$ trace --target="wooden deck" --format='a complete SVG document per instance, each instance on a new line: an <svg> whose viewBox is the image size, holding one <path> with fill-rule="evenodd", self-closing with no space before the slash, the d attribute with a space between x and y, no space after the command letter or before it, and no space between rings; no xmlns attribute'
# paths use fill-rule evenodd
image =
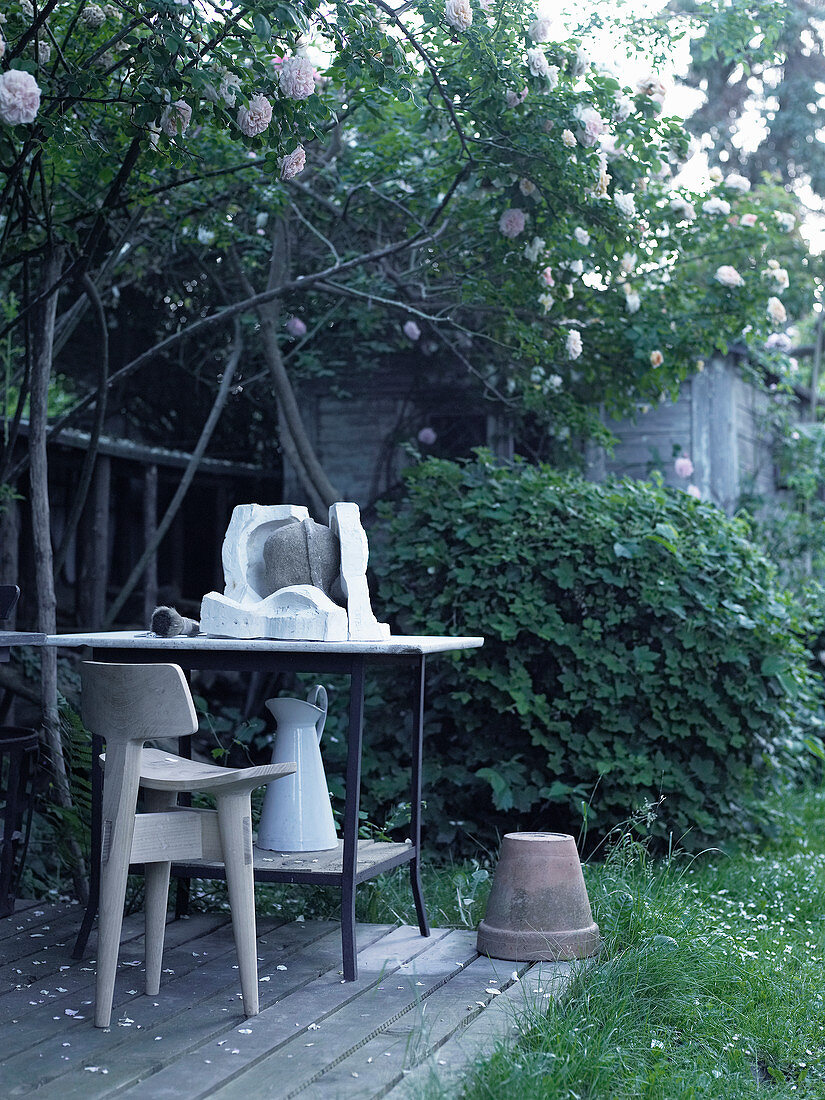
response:
<svg viewBox="0 0 825 1100"><path fill-rule="evenodd" d="M12 917L0 921L0 1025L4 1039L0 1064L0 1096L91 1100L115 1095L140 1100L257 1100L261 1098L315 1100L348 1097L408 1100L420 1094L434 1073L450 1087L469 1061L515 1031L516 1010L545 1002L567 981L571 963L517 964L477 956L474 932L439 929L423 939L415 927L359 925L358 982L342 982L339 924L259 919L260 1016L247 1020L243 1017L229 916L199 914L168 924L161 993L152 999L143 994L142 915L125 920L112 1028L102 1031L93 1027L94 963L72 960L69 953L83 911L76 905L23 902ZM91 938L88 958L94 959L95 938Z"/></svg>

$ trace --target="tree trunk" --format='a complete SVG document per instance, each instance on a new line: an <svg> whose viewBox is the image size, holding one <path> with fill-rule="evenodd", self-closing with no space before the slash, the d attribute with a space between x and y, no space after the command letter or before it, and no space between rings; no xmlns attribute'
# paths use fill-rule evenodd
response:
<svg viewBox="0 0 825 1100"><path fill-rule="evenodd" d="M98 457L94 474L91 496L87 501L81 528L81 563L77 581L77 591L76 602L78 627L83 630L101 630L105 613L109 568L109 520L110 504L111 460L107 454Z"/></svg>
<svg viewBox="0 0 825 1100"><path fill-rule="evenodd" d="M58 295L56 290L38 305L33 320L29 447L30 453L30 488L34 563L37 600L37 629L47 634L56 634L56 605L50 523L47 448L48 398L51 373L55 316ZM43 647L41 651L41 699L43 711L43 731L50 758L55 801L61 808L70 809L72 802L62 743L57 701L57 654L55 649ZM63 249L53 247L47 252L41 273L40 293L56 285L62 268ZM74 862L72 872L76 894L84 904L88 897L88 886L83 858L77 840L70 836L68 842Z"/></svg>
<svg viewBox="0 0 825 1100"><path fill-rule="evenodd" d="M155 545L155 550L148 559L144 578L144 622L148 625L151 621L152 613L158 602L157 542L158 470L157 465L148 465L144 474L144 494L143 505L144 527L144 541L146 546Z"/></svg>
<svg viewBox="0 0 825 1100"><path fill-rule="evenodd" d="M19 584L19 551L20 513L18 503L12 499L7 501L0 512L0 583ZM6 620L4 629L15 630L16 612L16 607L10 619Z"/></svg>
<svg viewBox="0 0 825 1100"><path fill-rule="evenodd" d="M296 397L281 355L276 333L280 312L280 301L276 298L257 307L265 357L272 379L279 410L278 423L279 440L285 455L294 467L299 481L307 495L309 507L325 523L329 506L341 497L327 476L306 431ZM287 251L286 234L283 221L279 220L273 235L267 291L271 291L283 282L287 273ZM255 291L235 251L231 255L244 292L249 297L254 297Z"/></svg>

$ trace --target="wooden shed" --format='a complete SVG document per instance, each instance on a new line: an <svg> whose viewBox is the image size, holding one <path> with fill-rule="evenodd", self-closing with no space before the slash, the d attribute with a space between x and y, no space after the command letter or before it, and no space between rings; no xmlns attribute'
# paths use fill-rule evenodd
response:
<svg viewBox="0 0 825 1100"><path fill-rule="evenodd" d="M768 498L777 494L772 441L767 425L770 396L743 378L738 355L713 358L705 368L683 384L677 400L647 407L640 404L636 419L604 421L619 441L611 453L596 447L587 452L587 473L596 481L611 475L648 479L654 469L661 471L666 484L685 489L690 482L699 489L703 499L711 500L729 513L734 511L744 490ZM695 469L689 481L676 475L673 462L678 454L690 457Z"/></svg>

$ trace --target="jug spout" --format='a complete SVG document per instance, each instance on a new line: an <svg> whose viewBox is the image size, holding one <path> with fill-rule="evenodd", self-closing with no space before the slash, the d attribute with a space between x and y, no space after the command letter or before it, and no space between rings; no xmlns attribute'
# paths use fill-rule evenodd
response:
<svg viewBox="0 0 825 1100"><path fill-rule="evenodd" d="M294 724L300 726L316 726L320 719L326 714L324 710L306 701L294 698L274 698L266 701L267 708L279 724L284 723Z"/></svg>

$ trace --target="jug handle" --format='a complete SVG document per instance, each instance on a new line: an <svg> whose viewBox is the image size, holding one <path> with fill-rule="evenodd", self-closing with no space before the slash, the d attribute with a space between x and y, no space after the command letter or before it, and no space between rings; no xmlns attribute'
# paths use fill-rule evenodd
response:
<svg viewBox="0 0 825 1100"><path fill-rule="evenodd" d="M327 715L328 699L326 690L323 685L318 684L311 689L307 696L307 701L321 709L323 713L319 717L316 722L316 728L318 743L320 743Z"/></svg>

